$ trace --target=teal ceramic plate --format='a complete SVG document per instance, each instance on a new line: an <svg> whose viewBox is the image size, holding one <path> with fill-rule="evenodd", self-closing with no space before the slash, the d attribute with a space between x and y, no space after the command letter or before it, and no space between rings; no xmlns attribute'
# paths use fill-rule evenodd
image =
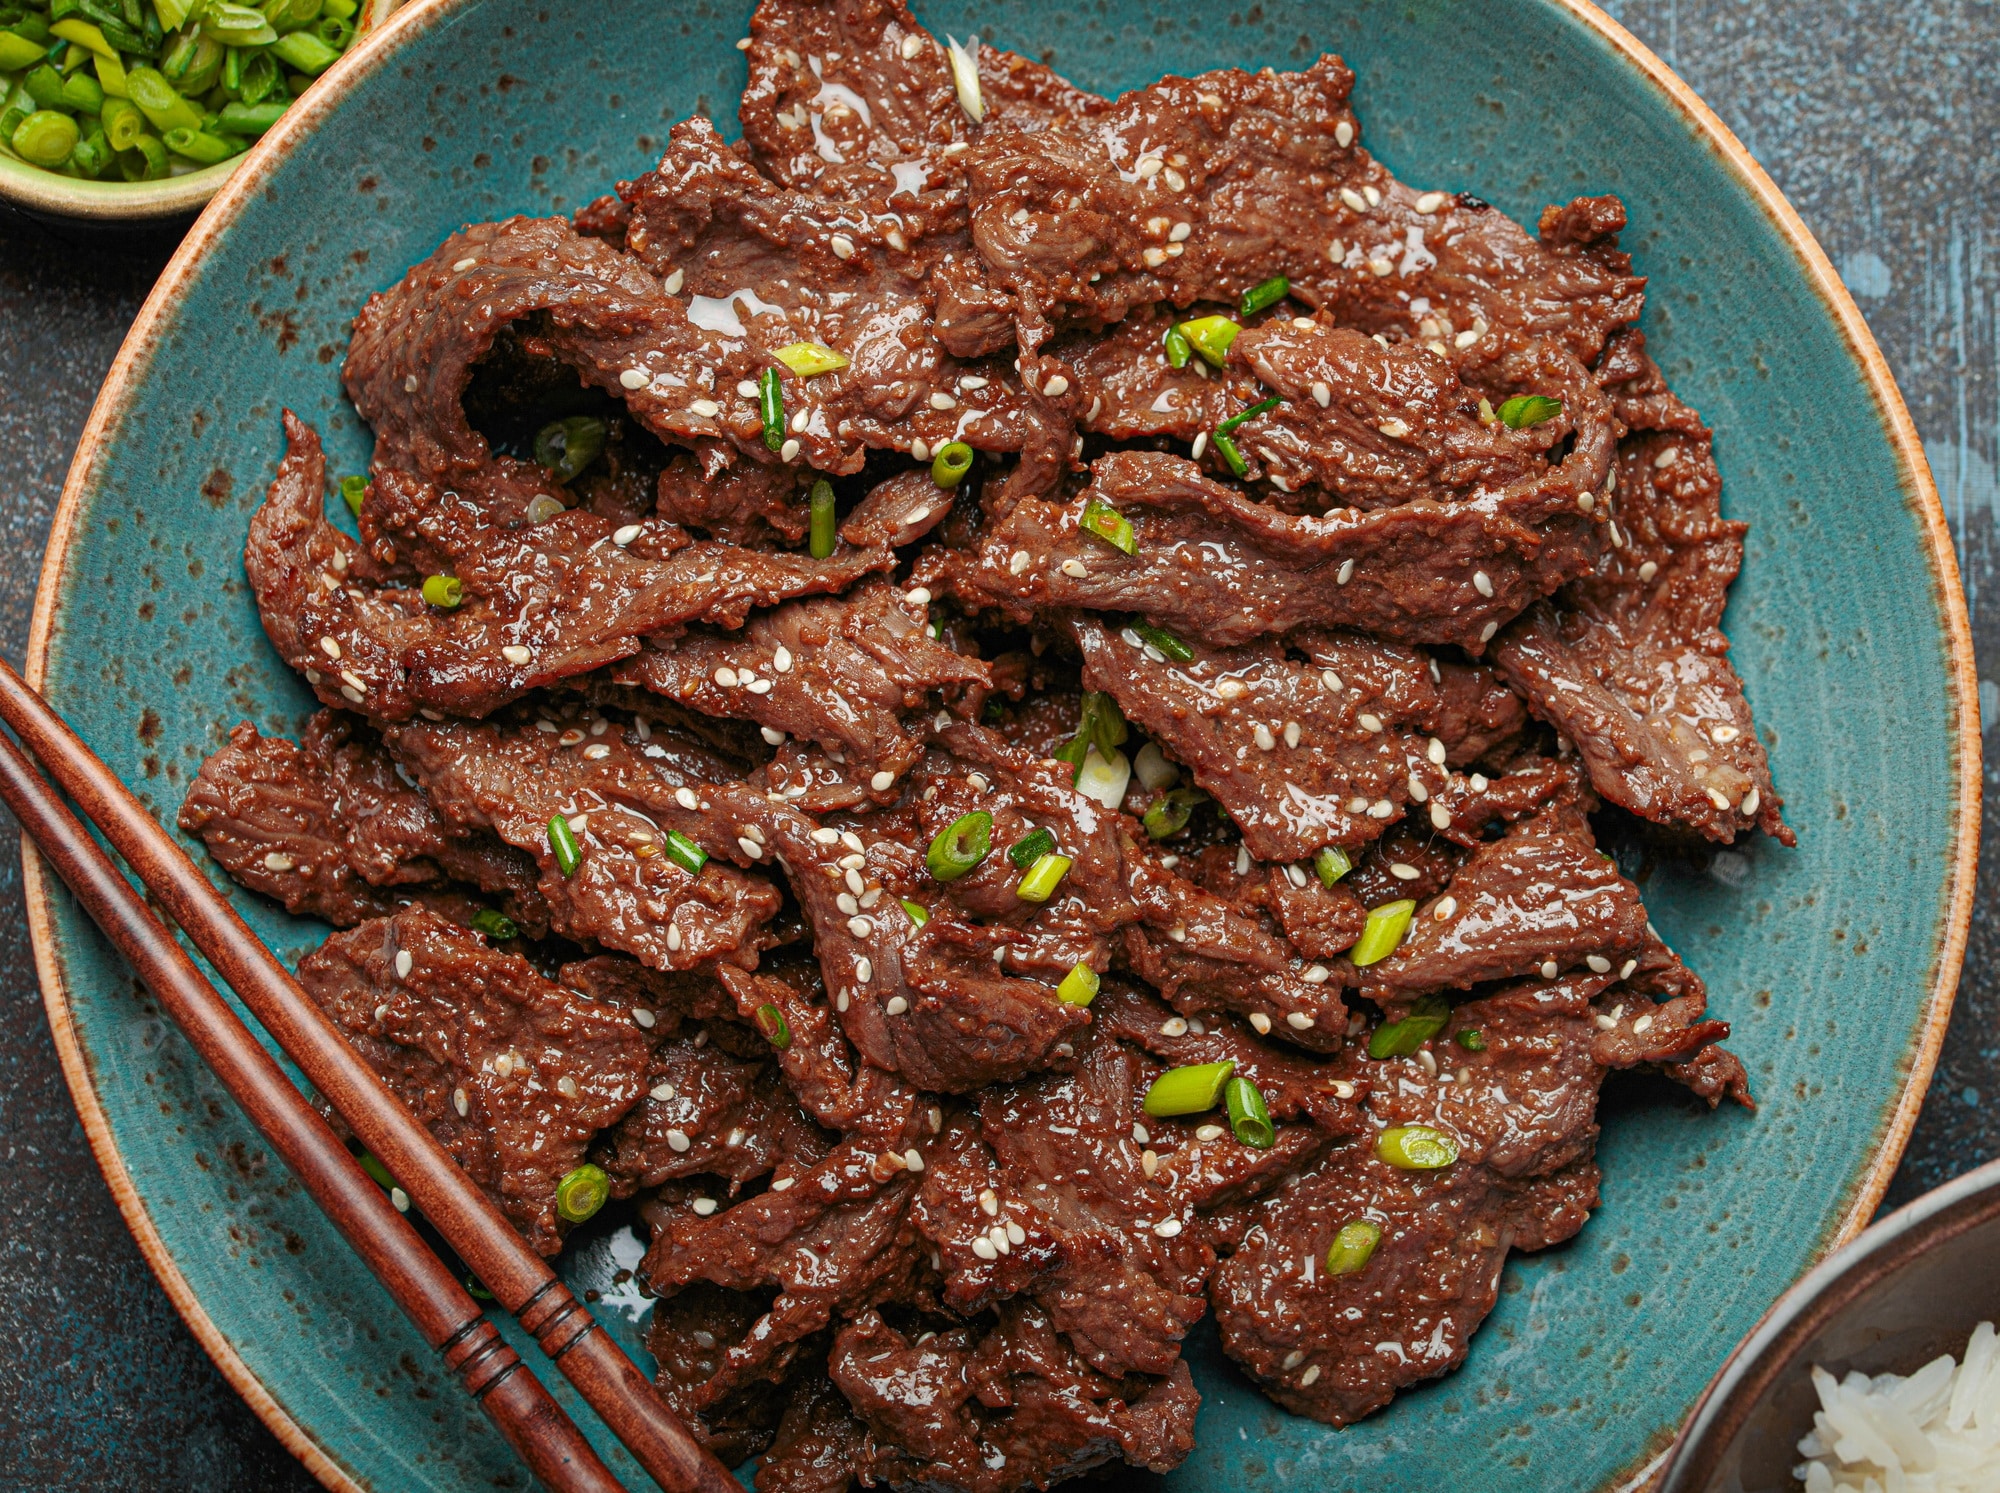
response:
<svg viewBox="0 0 2000 1493"><path fill-rule="evenodd" d="M1729 1349L1800 1274L1872 1213L1922 1097L1951 1001L1969 914L1980 783L1970 641L1949 541L1910 421L1854 307L1800 221L1718 120L1632 38L1579 0L1377 0L1270 0L1245 8L1092 0L1059 14L1033 0L935 0L924 20L1046 57L1081 84L1106 92L1220 64L1300 66L1324 48L1354 64L1365 140L1407 182L1476 192L1530 224L1547 201L1613 190L1631 209L1627 243L1653 281L1644 325L1675 386L1716 428L1728 510L1753 525L1727 625L1801 843L1792 853L1761 842L1652 875L1646 897L1661 930L1708 982L1763 1102L1757 1115L1700 1112L1664 1087L1626 1086L1605 1107L1603 1210L1572 1246L1510 1264L1501 1301L1462 1371L1344 1432L1286 1416L1235 1376L1205 1337L1190 1352L1204 1401L1197 1449L1167 1486L1187 1490L1614 1489L1644 1472ZM210 207L142 313L102 395L62 501L34 623L32 676L168 823L196 766L240 718L289 735L312 705L263 640L239 563L246 525L279 456L279 409L294 407L326 434L336 470L360 470L369 446L336 381L350 319L362 301L465 221L570 210L651 162L672 122L697 109L733 116L747 2L439 0L398 15L369 53L286 116ZM58 889L29 864L29 906L49 1011L93 1147L152 1265L209 1352L274 1429L332 1487L444 1489L519 1483L509 1455ZM640 1247L623 1227L574 1249L564 1268L633 1343L643 1302L612 1282ZM325 932L241 896L249 920L289 959Z"/></svg>

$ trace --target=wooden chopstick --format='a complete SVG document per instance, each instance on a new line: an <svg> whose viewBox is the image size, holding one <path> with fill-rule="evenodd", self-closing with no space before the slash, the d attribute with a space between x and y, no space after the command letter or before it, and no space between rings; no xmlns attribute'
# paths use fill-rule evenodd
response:
<svg viewBox="0 0 2000 1493"><path fill-rule="evenodd" d="M413 1115L385 1086L176 843L110 770L5 660L0 660L0 715L125 860L169 917L180 926L292 1060L499 1302L513 1314L666 1493L740 1493L740 1486L718 1460L695 1440L625 1353Z"/></svg>
<svg viewBox="0 0 2000 1493"><path fill-rule="evenodd" d="M621 1487L568 1416L502 1338L466 1290L418 1235L225 1002L11 739L0 733L0 796L110 942L121 952L261 1133L493 1421L539 1480L566 1493L619 1493Z"/></svg>

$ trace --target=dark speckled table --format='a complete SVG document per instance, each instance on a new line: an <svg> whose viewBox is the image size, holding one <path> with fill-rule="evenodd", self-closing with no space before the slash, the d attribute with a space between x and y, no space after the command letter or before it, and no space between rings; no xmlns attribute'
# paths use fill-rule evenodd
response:
<svg viewBox="0 0 2000 1493"><path fill-rule="evenodd" d="M1842 0L1610 0L1609 7L1717 109L1798 206L1854 292L1897 376L1923 436L1958 544L1979 654L1983 714L2000 720L2000 650L2000 540L2000 391L1995 314L2000 278L2000 5L1991 0L1924 0L1905 6ZM239 1401L198 1348L147 1271L88 1155L48 1038L21 914L15 830L0 824L0 1236L0 1488L299 1490L315 1486ZM0 557L0 650L21 657L45 535L69 460L99 382L171 242L89 248L0 220ZM1889 1202L1902 1203L2000 1151L2000 934L1985 919L2000 861L1982 857L1981 904L1945 1054Z"/></svg>

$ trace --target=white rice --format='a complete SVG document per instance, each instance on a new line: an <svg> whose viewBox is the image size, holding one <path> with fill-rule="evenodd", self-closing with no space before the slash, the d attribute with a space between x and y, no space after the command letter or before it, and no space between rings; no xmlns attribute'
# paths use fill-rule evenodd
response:
<svg viewBox="0 0 2000 1493"><path fill-rule="evenodd" d="M1962 1366L1947 1353L1909 1377L1890 1374L1873 1377L1851 1371L1842 1382L1817 1365L1811 1371L1822 1409L1814 1415L1814 1430L1797 1444L1804 1461L1793 1472L1809 1493L1989 1493L2000 1486L2000 1341L1991 1322L1981 1322L1970 1337Z"/></svg>

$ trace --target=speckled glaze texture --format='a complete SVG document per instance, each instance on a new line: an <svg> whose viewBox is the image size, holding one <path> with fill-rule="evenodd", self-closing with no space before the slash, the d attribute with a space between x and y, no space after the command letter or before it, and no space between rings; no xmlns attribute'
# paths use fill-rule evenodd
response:
<svg viewBox="0 0 2000 1493"><path fill-rule="evenodd" d="M1267 3L1247 11L1095 2L1056 15L1029 0L921 7L930 26L1043 54L1081 84L1107 91L1217 64L1295 66L1335 49L1355 65L1364 140L1410 183L1477 192L1530 224L1543 203L1590 190L1623 195L1640 269L1654 276L1645 325L1673 384L1717 429L1727 512L1753 524L1727 623L1801 846L1789 853L1763 843L1649 869L1645 890L1657 926L1707 980L1764 1104L1758 1115L1707 1114L1661 1083L1613 1084L1603 1111L1604 1207L1576 1243L1508 1267L1500 1303L1462 1372L1341 1433L1284 1415L1225 1365L1204 1328L1190 1354L1204 1398L1197 1450L1165 1486L1184 1490L1617 1488L1653 1462L1728 1349L1820 1254L1867 1219L1888 1179L1934 1061L1963 947L1978 810L1969 638L1947 536L1901 404L1826 261L1716 123L1603 17L1567 0L1494 0L1477 11L1438 0ZM94 416L56 522L30 663L52 700L168 823L192 772L238 719L295 733L312 702L264 642L241 572L242 535L279 455L278 409L289 405L322 430L336 472L362 469L369 439L338 392L347 324L361 302L464 221L573 208L648 163L675 118L734 108L748 5L457 1L400 15L367 65L296 110L220 196L140 319ZM28 898L53 1027L89 1133L133 1230L192 1327L257 1410L329 1485L387 1489L522 1486L508 1453L67 901L30 866ZM646 1303L613 1281L641 1247L621 1220L573 1246L564 1271L631 1345ZM292 960L325 933L225 886L273 948Z"/></svg>

